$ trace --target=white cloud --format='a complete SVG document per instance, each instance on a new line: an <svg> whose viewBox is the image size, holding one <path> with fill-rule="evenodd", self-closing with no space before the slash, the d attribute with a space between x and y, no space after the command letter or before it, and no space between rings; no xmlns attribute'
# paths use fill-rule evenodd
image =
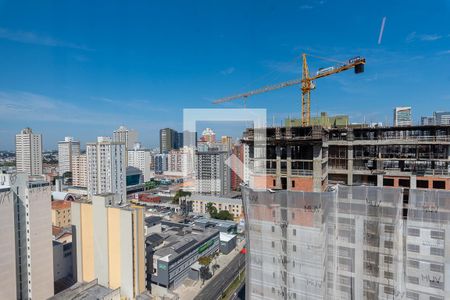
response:
<svg viewBox="0 0 450 300"><path fill-rule="evenodd" d="M223 75L230 75L235 72L235 68L234 67L231 67L227 68L223 70L222 70L219 72Z"/></svg>
<svg viewBox="0 0 450 300"><path fill-rule="evenodd" d="M57 47L78 49L88 51L93 50L83 45L69 42L58 40L49 36L39 35L33 32L19 31L12 31L8 29L4 28L0 28L0 39L3 39L17 42L22 43L40 45L52 47Z"/></svg>
<svg viewBox="0 0 450 300"><path fill-rule="evenodd" d="M442 36L438 34L417 34L417 32L412 32L406 37L406 41L408 42L421 41L434 41L438 40L442 38Z"/></svg>

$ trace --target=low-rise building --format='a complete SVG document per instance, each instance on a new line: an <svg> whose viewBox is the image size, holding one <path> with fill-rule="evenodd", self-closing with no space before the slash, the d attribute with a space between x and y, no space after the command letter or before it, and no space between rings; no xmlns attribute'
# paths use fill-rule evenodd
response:
<svg viewBox="0 0 450 300"><path fill-rule="evenodd" d="M147 263L151 259L152 268L147 271L151 273L150 279L153 285L171 289L175 288L181 284L188 276L192 265L197 262L200 257L208 256L219 250L219 231L215 229L209 228L203 231L196 231L188 232L181 230L172 234L168 235L164 241L152 251L152 257L147 257Z"/></svg>
<svg viewBox="0 0 450 300"><path fill-rule="evenodd" d="M52 224L53 226L62 227L66 227L71 226L71 201L61 200L55 200L51 202L52 212Z"/></svg>
<svg viewBox="0 0 450 300"><path fill-rule="evenodd" d="M236 235L223 232L220 232L219 239L220 237L220 252L225 255L229 253L236 248Z"/></svg>
<svg viewBox="0 0 450 300"><path fill-rule="evenodd" d="M238 198L229 198L225 197L202 195L194 194L186 200L192 203L192 212L199 214L204 214L208 213L207 207L208 203L212 203L212 204L218 211L223 210L229 211L233 216L236 221L244 217L244 212L242 203L242 199Z"/></svg>

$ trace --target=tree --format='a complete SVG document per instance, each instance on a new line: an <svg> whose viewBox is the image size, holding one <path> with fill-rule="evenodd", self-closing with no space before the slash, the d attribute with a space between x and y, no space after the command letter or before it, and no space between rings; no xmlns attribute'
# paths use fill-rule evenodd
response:
<svg viewBox="0 0 450 300"><path fill-rule="evenodd" d="M200 269L200 276L203 282L202 284L204 284L204 282L212 277L212 275L210 271L209 266L210 265L212 261L212 257L210 256L203 256L198 259L199 264L203 266Z"/></svg>
<svg viewBox="0 0 450 300"><path fill-rule="evenodd" d="M217 214L217 210L213 203L209 202L210 203L207 203L206 207L207 211L209 214L211 218L216 218Z"/></svg>
<svg viewBox="0 0 450 300"><path fill-rule="evenodd" d="M233 221L234 219L233 215L228 211L226 210L221 210L216 216L215 218L221 220L229 220Z"/></svg>

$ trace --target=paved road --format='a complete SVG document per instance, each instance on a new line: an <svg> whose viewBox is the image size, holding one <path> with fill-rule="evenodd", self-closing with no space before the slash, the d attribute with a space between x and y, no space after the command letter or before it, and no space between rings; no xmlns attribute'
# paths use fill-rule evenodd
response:
<svg viewBox="0 0 450 300"><path fill-rule="evenodd" d="M219 298L222 293L238 274L245 266L245 254L239 253L222 271L207 284L197 296L194 300L214 300Z"/></svg>

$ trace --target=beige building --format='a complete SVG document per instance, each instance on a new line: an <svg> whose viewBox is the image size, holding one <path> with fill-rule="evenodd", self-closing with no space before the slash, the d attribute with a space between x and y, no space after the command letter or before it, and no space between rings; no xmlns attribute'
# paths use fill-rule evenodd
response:
<svg viewBox="0 0 450 300"><path fill-rule="evenodd" d="M66 227L71 226L71 201L61 200L54 200L56 201L52 201L51 205L52 211L52 224L53 226L62 227Z"/></svg>
<svg viewBox="0 0 450 300"><path fill-rule="evenodd" d="M198 195L195 194L186 200L191 203L192 207L192 212L199 214L207 214L207 204L211 202L217 211L224 210L229 211L233 215L235 220L243 219L244 215L242 199L221 197L216 196Z"/></svg>
<svg viewBox="0 0 450 300"><path fill-rule="evenodd" d="M72 181L73 186L82 187L87 187L87 169L86 154L82 154L82 155L75 156L73 157L72 170L72 177L73 183Z"/></svg>
<svg viewBox="0 0 450 300"><path fill-rule="evenodd" d="M146 281L145 245L144 224L144 213L142 207L132 206L116 206L118 195L110 193L108 194L96 195L92 197L92 202L72 202L72 224L76 233L73 242L76 246L76 274L78 282L89 282L98 278L98 283L112 289L120 288L121 296L132 300L138 295L145 291Z"/></svg>
<svg viewBox="0 0 450 300"><path fill-rule="evenodd" d="M42 134L34 134L31 128L25 128L18 134L16 134L16 171L19 173L24 173L30 175L40 175L43 173L42 164Z"/></svg>

